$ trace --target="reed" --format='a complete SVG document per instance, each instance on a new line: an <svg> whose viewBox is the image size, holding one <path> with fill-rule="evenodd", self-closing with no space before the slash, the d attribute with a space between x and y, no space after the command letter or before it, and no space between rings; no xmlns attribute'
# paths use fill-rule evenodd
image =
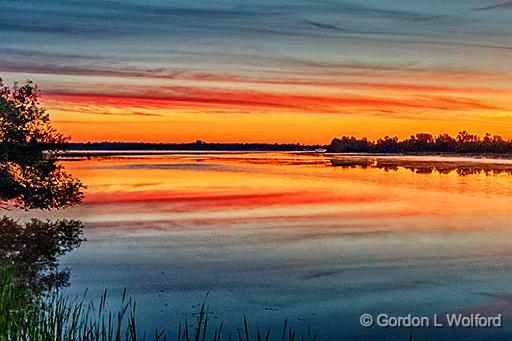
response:
<svg viewBox="0 0 512 341"><path fill-rule="evenodd" d="M85 297L73 299L68 298L58 293L54 293L46 297L29 293L16 284L13 268L0 264L0 341L16 341L20 340L39 341L127 341L150 340L161 341L168 340L170 334L163 331L156 331L150 334L146 331L142 331L137 327L136 308L136 303L127 296L126 289L123 294L120 307L115 311L108 311L107 306L107 292L105 291L96 306L92 300L86 301ZM296 331L291 329L286 319L281 334L270 330L263 332L257 329L251 330L248 321L244 315L242 326L233 331L224 331L224 323L220 322L216 326L212 326L205 297L196 321L192 325L186 320L178 325L174 340L181 341L219 341L223 340L244 341L268 341L272 340L289 341L316 341L317 337L311 333L310 329L303 335L298 335Z"/></svg>

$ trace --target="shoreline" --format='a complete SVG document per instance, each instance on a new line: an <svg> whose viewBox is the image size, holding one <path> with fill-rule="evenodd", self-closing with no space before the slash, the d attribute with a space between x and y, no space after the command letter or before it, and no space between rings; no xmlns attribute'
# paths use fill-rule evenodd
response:
<svg viewBox="0 0 512 341"><path fill-rule="evenodd" d="M101 150L78 150L70 149L59 154L70 157L75 157L131 155L162 155L185 154L202 154L206 153L213 154L228 154L251 153L280 153L303 154L314 154L332 156L356 156L379 157L432 157L455 158L481 159L512 160L512 154L494 153L442 153L436 152L428 153L424 152L420 153L387 153L355 152L329 152L324 149L308 150L257 150L247 149L233 150L211 149L184 149L162 150Z"/></svg>

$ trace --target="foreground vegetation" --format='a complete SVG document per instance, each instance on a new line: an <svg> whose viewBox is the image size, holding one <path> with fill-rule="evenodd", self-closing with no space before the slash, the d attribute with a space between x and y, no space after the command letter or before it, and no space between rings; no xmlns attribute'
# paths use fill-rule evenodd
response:
<svg viewBox="0 0 512 341"><path fill-rule="evenodd" d="M7 265L0 265L0 340L11 341L25 340L34 341L103 341L124 340L128 341L145 340L167 340L171 334L156 331L150 334L140 330L137 325L136 312L136 304L124 294L119 309L113 312L107 310L107 295L105 291L96 307L92 301L87 302L83 299L70 300L56 292L46 295L36 295L31 291L16 283L17 274L14 267ZM203 303L196 320L191 324L187 320L177 326L173 339L180 341L210 341L231 340L248 341L253 340L260 341L279 340L283 341L304 340L316 340L316 336L308 330L304 335L299 335L290 328L286 320L280 333L269 331L263 333L258 330L251 330L245 317L242 326L234 331L224 331L222 322L212 329L205 303Z"/></svg>
<svg viewBox="0 0 512 341"><path fill-rule="evenodd" d="M447 134L441 134L436 137L429 134L422 133L410 136L410 138L403 140L399 140L398 137L392 137L386 136L375 141L370 141L366 138L358 139L354 137L345 136L333 139L329 146L327 146L327 151L335 153L347 152L364 153L440 153L463 154L512 154L512 140L505 141L501 136L488 134L483 137L469 133L465 131L461 131L455 138Z"/></svg>

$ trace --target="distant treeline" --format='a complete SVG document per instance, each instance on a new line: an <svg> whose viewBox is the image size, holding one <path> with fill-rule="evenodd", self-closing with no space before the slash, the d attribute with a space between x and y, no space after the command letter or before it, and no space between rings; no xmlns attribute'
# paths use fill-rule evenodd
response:
<svg viewBox="0 0 512 341"><path fill-rule="evenodd" d="M139 151L157 151L180 150L236 151L298 151L313 150L320 146L307 146L299 144L281 144L251 143L209 143L201 141L180 144L168 143L136 143L114 142L98 142L76 143L69 143L69 150L84 151Z"/></svg>
<svg viewBox="0 0 512 341"><path fill-rule="evenodd" d="M375 141L370 141L366 138L358 139L354 137L344 136L340 138L334 138L330 144L326 148L328 152L340 153L344 152L375 153L446 153L477 154L492 153L507 154L512 153L512 140L504 140L501 136L488 134L483 137L471 134L465 131L461 131L455 138L447 134L441 134L435 138L432 134L423 133L412 135L408 139L400 140L396 137L392 137L386 136Z"/></svg>

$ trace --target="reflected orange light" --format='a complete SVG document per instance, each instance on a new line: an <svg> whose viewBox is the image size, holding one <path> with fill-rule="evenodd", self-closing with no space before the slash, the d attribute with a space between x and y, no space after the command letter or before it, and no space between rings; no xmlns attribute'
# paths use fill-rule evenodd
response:
<svg viewBox="0 0 512 341"><path fill-rule="evenodd" d="M402 218L417 219L435 218L442 223L443 228L452 228L450 222L454 214L479 217L479 221L490 213L495 217L510 216L510 205L504 204L511 193L503 190L510 184L511 176L504 174L488 177L484 174L470 175L471 181L452 172L448 174L433 173L429 174L415 173L400 167L396 170L331 167L323 162L330 158L322 156L303 156L293 155L293 164L282 158L283 154L265 154L265 159L256 154L210 157L203 155L195 156L185 155L162 158L154 157L89 160L65 163L68 169L88 184L84 205L78 208L85 219L91 214L94 220L125 219L147 221L167 221L196 220L200 224L243 223L268 221L277 224L289 221L299 222L303 219L321 219L322 224L351 221L356 227L358 221L373 219L392 220L396 223ZM317 227L309 222L310 231ZM420 224L432 228L428 223Z"/></svg>

